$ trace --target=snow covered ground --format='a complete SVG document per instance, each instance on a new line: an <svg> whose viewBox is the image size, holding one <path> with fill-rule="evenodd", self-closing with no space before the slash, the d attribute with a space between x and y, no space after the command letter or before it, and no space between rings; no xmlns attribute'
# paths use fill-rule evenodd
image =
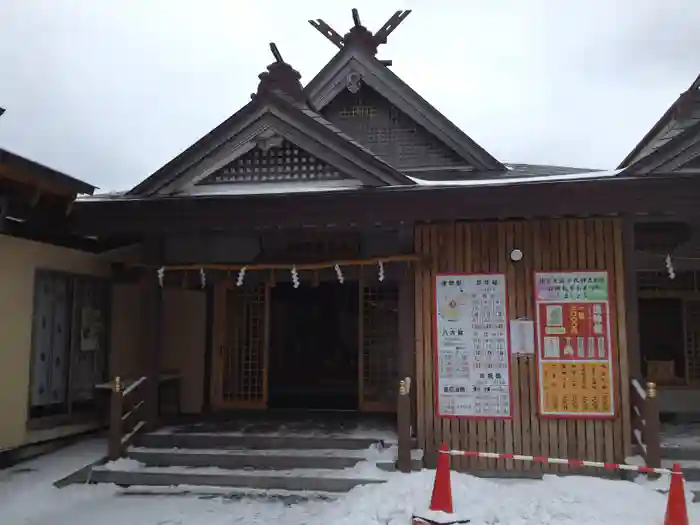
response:
<svg viewBox="0 0 700 525"><path fill-rule="evenodd" d="M412 512L422 514L427 505L432 487L434 472L426 471L409 475L391 474L386 484L360 487L334 500L304 502L290 505L280 501L264 501L254 498L207 497L166 495L136 495L113 486L77 485L58 490L51 485L54 481L98 458L105 449L102 441L90 441L0 472L0 522L4 525L238 525L409 525ZM542 481L491 481L452 473L452 488L457 516L470 518L474 525L656 525L664 521L665 497L642 484L577 477L558 478L550 475ZM700 523L700 504L692 504L690 508L690 523Z"/></svg>

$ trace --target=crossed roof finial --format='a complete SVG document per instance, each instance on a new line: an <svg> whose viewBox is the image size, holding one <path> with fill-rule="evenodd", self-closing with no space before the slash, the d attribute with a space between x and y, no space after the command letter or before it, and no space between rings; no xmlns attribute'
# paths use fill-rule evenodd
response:
<svg viewBox="0 0 700 525"><path fill-rule="evenodd" d="M341 50L348 45L356 45L361 47L366 51L376 54L379 46L386 43L388 37L401 23L411 12L411 10L396 11L382 27L377 32L373 34L362 25L358 10L353 7L352 14L354 25L347 34L343 37L331 27L321 19L313 20L309 20L309 23Z"/></svg>

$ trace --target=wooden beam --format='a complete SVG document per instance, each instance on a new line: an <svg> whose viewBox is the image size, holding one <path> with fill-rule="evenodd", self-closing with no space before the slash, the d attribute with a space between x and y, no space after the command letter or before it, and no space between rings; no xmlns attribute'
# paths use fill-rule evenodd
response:
<svg viewBox="0 0 700 525"><path fill-rule="evenodd" d="M184 232L198 233L209 230L237 231L268 228L284 230L301 227L333 225L369 226L379 224L399 224L403 222L522 218L620 215L641 213L664 214L671 210L677 215L699 216L695 195L700 194L700 178L692 176L654 177L610 177L604 180L520 184L489 186L425 187L406 189L312 193L289 195L255 195L202 198L177 198L144 200L78 201L70 217L73 228L88 235L141 232L145 233Z"/></svg>
<svg viewBox="0 0 700 525"><path fill-rule="evenodd" d="M206 263L187 265L169 265L163 266L164 270L169 271L199 271L200 269L209 270L238 271L245 268L246 271L265 270L289 270L293 267L300 271L313 270L317 270L339 266L359 266L376 265L380 261L383 263L406 262L419 262L422 258L415 254L401 254L403 255L386 256L362 259L353 259L335 260L316 263L299 264L289 263L240 264L212 264ZM148 265L153 269L159 268L159 266ZM143 267L147 265L135 265Z"/></svg>

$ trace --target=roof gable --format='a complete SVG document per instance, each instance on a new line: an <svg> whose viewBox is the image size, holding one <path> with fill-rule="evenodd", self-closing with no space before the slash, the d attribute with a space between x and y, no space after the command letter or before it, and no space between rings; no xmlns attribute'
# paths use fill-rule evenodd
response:
<svg viewBox="0 0 700 525"><path fill-rule="evenodd" d="M636 165L646 162L645 159L653 157L657 151L668 143L678 139L700 121L700 76L698 76L691 86L684 92L679 97L620 164L618 168L628 168L636 169Z"/></svg>
<svg viewBox="0 0 700 525"><path fill-rule="evenodd" d="M415 124L414 128L433 138L432 142L442 144L443 150L453 152L463 165L477 171L503 171L504 167L501 163L475 142L391 71L385 64L358 47L346 46L320 71L304 89L312 107L332 119L328 106L340 95L346 92L357 93L368 87L382 99L384 99L405 122L410 121ZM367 134L356 134L353 138L369 146ZM429 142L423 147L428 147Z"/></svg>
<svg viewBox="0 0 700 525"><path fill-rule="evenodd" d="M318 183L328 184L332 178L335 185L344 184L348 187L365 186L411 185L415 183L334 126L306 104L300 85L296 89L290 75L298 81L298 73L280 59L268 68L268 73L263 73L258 91L252 101L223 123L129 192L133 196L192 194L212 192L212 185L218 185L217 192L232 190L231 185L268 183L301 184ZM246 181L246 173L252 177Z"/></svg>
<svg viewBox="0 0 700 525"><path fill-rule="evenodd" d="M634 175L656 175L678 173L700 173L700 118L695 123L678 134L661 144L650 153L634 162L625 170Z"/></svg>

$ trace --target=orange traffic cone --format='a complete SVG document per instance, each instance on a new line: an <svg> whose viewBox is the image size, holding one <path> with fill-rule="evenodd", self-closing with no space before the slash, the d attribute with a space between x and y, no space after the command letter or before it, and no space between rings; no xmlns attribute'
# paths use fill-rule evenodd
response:
<svg viewBox="0 0 700 525"><path fill-rule="evenodd" d="M664 525L689 525L689 521L685 496L684 485L684 479L682 474L672 474L671 479ZM673 472L681 472L679 464L673 464Z"/></svg>
<svg viewBox="0 0 700 525"><path fill-rule="evenodd" d="M444 442L438 455L436 472L430 507L430 511L441 511L447 513L453 513L453 507L450 476L450 460L448 454L444 453L449 450ZM679 525L674 523L670 525Z"/></svg>

